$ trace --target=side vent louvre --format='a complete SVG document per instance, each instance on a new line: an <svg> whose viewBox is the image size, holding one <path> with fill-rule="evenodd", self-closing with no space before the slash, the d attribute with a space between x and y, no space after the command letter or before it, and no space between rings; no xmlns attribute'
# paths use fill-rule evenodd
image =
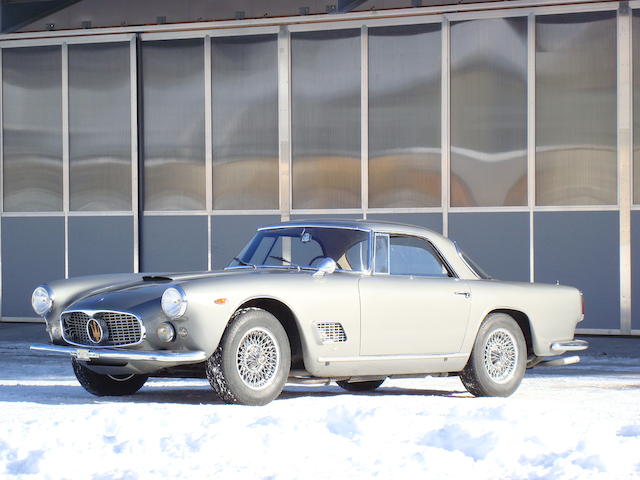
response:
<svg viewBox="0 0 640 480"><path fill-rule="evenodd" d="M316 325L322 344L331 343L339 343L347 341L347 337L343 327L340 323L319 323Z"/></svg>

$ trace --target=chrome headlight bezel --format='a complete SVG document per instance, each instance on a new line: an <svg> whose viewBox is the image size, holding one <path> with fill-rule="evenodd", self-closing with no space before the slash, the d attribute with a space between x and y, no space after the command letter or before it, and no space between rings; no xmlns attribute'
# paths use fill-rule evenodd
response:
<svg viewBox="0 0 640 480"><path fill-rule="evenodd" d="M53 306L54 296L52 291L48 285L44 284L35 288L32 294L31 301L32 308L37 315L43 317L50 312Z"/></svg>
<svg viewBox="0 0 640 480"><path fill-rule="evenodd" d="M177 319L185 314L187 307L187 297L185 291L178 285L167 288L164 292L161 299L161 307L163 312L171 319Z"/></svg>

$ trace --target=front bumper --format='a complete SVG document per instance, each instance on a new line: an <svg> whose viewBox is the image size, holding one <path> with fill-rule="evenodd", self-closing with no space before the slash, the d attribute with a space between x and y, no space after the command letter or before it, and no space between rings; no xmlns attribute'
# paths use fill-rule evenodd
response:
<svg viewBox="0 0 640 480"><path fill-rule="evenodd" d="M34 344L29 348L32 350L45 352L51 354L68 355L82 361L100 360L126 362L133 361L145 361L165 363L169 363L173 365L198 363L207 359L207 354L203 351L175 352L177 351L140 351L108 349L95 349L79 347L72 347L44 344Z"/></svg>

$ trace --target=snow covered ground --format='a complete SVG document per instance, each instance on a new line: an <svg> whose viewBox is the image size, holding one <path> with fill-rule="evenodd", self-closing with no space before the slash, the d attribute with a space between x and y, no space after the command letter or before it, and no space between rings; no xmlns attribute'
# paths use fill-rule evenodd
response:
<svg viewBox="0 0 640 480"><path fill-rule="evenodd" d="M387 380L377 393L350 395L334 385L318 387L287 387L281 398L263 408L221 405L205 380L151 380L137 395L125 398L99 398L89 395L76 382L67 359L30 354L25 343L0 342L0 479L152 479L156 478L213 479L368 479L373 477L387 479L640 479L640 340L636 340L639 355L623 358L591 356L575 367L541 368L528 372L519 390L510 399L471 398L457 378L430 378L414 380Z"/></svg>

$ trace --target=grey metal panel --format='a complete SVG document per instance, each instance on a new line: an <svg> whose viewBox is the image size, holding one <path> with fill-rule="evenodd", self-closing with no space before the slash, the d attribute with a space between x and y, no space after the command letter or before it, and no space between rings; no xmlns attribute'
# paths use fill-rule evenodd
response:
<svg viewBox="0 0 640 480"><path fill-rule="evenodd" d="M219 216L212 216L212 269L220 269L226 267L234 256L237 255L253 236L258 227L278 223L281 217L274 215L221 215Z"/></svg>
<svg viewBox="0 0 640 480"><path fill-rule="evenodd" d="M133 216L104 216L102 217L69 217L69 276L109 273L132 272L133 268Z"/></svg>
<svg viewBox="0 0 640 480"><path fill-rule="evenodd" d="M522 281L527 282L530 274L529 269L529 212L516 212L494 213L484 212L482 213L449 213L449 237L453 240L492 277L502 280Z"/></svg>
<svg viewBox="0 0 640 480"><path fill-rule="evenodd" d="M401 223L405 224L421 226L441 233L443 228L442 221L442 214L438 213L395 213L391 214L367 214L367 220L377 220Z"/></svg>
<svg viewBox="0 0 640 480"><path fill-rule="evenodd" d="M631 241L632 249L631 254L632 276L631 288L632 296L632 321L631 325L632 329L640 329L640 211L633 211L631 214Z"/></svg>
<svg viewBox="0 0 640 480"><path fill-rule="evenodd" d="M142 246L140 271L155 272L166 271L170 272L191 271L202 271L207 269L208 252L207 216L190 215L188 216L145 216L141 223Z"/></svg>
<svg viewBox="0 0 640 480"><path fill-rule="evenodd" d="M535 214L534 223L535 253L535 277L537 282L554 283L558 281L562 284L575 286L583 291L585 300L585 320L579 324L579 328L620 329L619 247L619 215L617 211L601 211L599 212L539 212Z"/></svg>
<svg viewBox="0 0 640 480"><path fill-rule="evenodd" d="M64 219L60 217L31 217L27 218L2 218L2 315L6 317L35 317L30 305L30 299L33 289L40 284L64 277Z"/></svg>

